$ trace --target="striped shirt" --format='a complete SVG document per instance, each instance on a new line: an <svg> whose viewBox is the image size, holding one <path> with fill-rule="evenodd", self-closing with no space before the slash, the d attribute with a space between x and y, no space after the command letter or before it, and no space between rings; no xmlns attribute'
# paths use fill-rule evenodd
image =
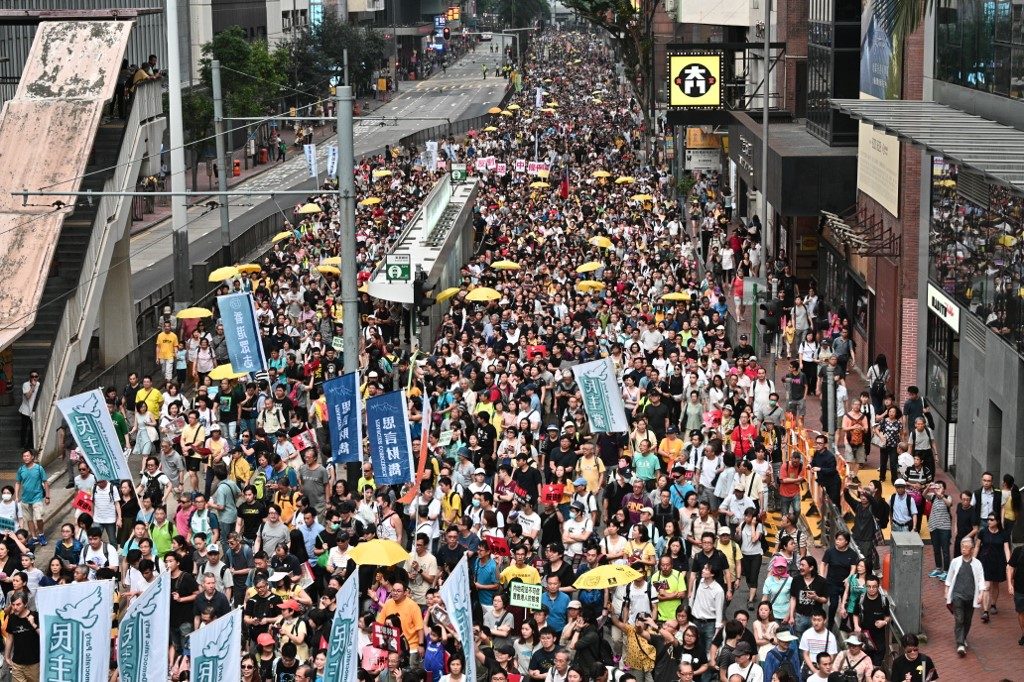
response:
<svg viewBox="0 0 1024 682"><path fill-rule="evenodd" d="M949 507L943 501L938 495L929 496L933 502L928 519L929 528L933 530L952 530L952 521Z"/></svg>

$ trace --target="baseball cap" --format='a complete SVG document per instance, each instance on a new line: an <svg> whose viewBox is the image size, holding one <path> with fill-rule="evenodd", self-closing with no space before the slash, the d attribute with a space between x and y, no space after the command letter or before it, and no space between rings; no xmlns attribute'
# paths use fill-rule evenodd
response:
<svg viewBox="0 0 1024 682"><path fill-rule="evenodd" d="M674 426L669 426L666 431L667 434L676 434L678 433L678 429Z"/></svg>
<svg viewBox="0 0 1024 682"><path fill-rule="evenodd" d="M298 601L294 599L288 599L281 603L279 606L280 609L289 609L295 611L300 611L302 607Z"/></svg>
<svg viewBox="0 0 1024 682"><path fill-rule="evenodd" d="M903 478L899 478L894 482L894 486L898 487L902 486L906 487L907 483Z"/></svg>
<svg viewBox="0 0 1024 682"><path fill-rule="evenodd" d="M275 640L273 636L268 633L261 633L257 638L256 642L258 646L269 646L275 644Z"/></svg>
<svg viewBox="0 0 1024 682"><path fill-rule="evenodd" d="M733 652L734 656L748 655L752 655L752 651L750 645L744 641L740 641L735 645Z"/></svg>
<svg viewBox="0 0 1024 682"><path fill-rule="evenodd" d="M734 484L733 491L737 490L741 491L745 490L745 487L742 481L736 481Z"/></svg>
<svg viewBox="0 0 1024 682"><path fill-rule="evenodd" d="M788 630L782 630L776 633L776 639L783 642L792 642L797 640L796 636Z"/></svg>
<svg viewBox="0 0 1024 682"><path fill-rule="evenodd" d="M575 486L587 486L587 482L584 477L580 477L576 479L575 480L573 484Z"/></svg>
<svg viewBox="0 0 1024 682"><path fill-rule="evenodd" d="M571 609L575 608L576 609L581 609L583 604L578 600L572 600L568 603L567 608Z"/></svg>
<svg viewBox="0 0 1024 682"><path fill-rule="evenodd" d="M481 474L486 475L486 471L482 468L479 467L475 469L473 473L476 474Z"/></svg>
<svg viewBox="0 0 1024 682"><path fill-rule="evenodd" d="M582 503L578 502L574 502L570 505L572 510L579 511L584 511L585 509L584 505Z"/></svg>
<svg viewBox="0 0 1024 682"><path fill-rule="evenodd" d="M724 525L718 528L718 535L731 535L732 533L731 529L727 526Z"/></svg>
<svg viewBox="0 0 1024 682"><path fill-rule="evenodd" d="M214 553L221 554L221 549L217 543L213 543L207 546L207 553Z"/></svg>
<svg viewBox="0 0 1024 682"><path fill-rule="evenodd" d="M647 513L653 515L653 509L650 507L644 507L639 511L642 513Z"/></svg>
<svg viewBox="0 0 1024 682"><path fill-rule="evenodd" d="M862 642L859 638L854 635L851 635L844 640L846 644L853 646L863 646Z"/></svg>

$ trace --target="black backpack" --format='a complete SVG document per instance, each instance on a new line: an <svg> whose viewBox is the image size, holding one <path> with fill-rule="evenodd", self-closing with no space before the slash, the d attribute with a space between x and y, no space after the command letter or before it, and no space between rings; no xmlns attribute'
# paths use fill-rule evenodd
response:
<svg viewBox="0 0 1024 682"><path fill-rule="evenodd" d="M162 505L163 499L164 489L159 480L162 473L158 472L154 477L147 474L148 478L146 486L144 490L144 496L148 495L151 499L154 507Z"/></svg>

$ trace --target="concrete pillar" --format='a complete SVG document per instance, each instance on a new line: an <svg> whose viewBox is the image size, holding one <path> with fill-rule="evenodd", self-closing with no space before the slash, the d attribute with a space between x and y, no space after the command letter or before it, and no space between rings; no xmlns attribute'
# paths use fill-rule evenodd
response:
<svg viewBox="0 0 1024 682"><path fill-rule="evenodd" d="M912 532L895 532L891 534L890 547L890 583L888 589L893 614L905 633L918 634L922 632L922 609L921 605L923 556L924 546L919 534Z"/></svg>
<svg viewBox="0 0 1024 682"><path fill-rule="evenodd" d="M111 258L112 267L107 273L97 321L100 338L100 350L101 360L104 366L110 366L129 354L137 345L136 318L131 290L130 237L127 233L115 244Z"/></svg>

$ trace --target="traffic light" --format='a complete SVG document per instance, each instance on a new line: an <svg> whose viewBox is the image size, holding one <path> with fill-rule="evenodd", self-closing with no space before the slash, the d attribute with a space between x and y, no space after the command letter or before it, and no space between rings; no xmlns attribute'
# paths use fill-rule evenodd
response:
<svg viewBox="0 0 1024 682"><path fill-rule="evenodd" d="M449 40L450 36L450 28L446 27L445 27L442 32L443 37L446 41Z"/></svg>

